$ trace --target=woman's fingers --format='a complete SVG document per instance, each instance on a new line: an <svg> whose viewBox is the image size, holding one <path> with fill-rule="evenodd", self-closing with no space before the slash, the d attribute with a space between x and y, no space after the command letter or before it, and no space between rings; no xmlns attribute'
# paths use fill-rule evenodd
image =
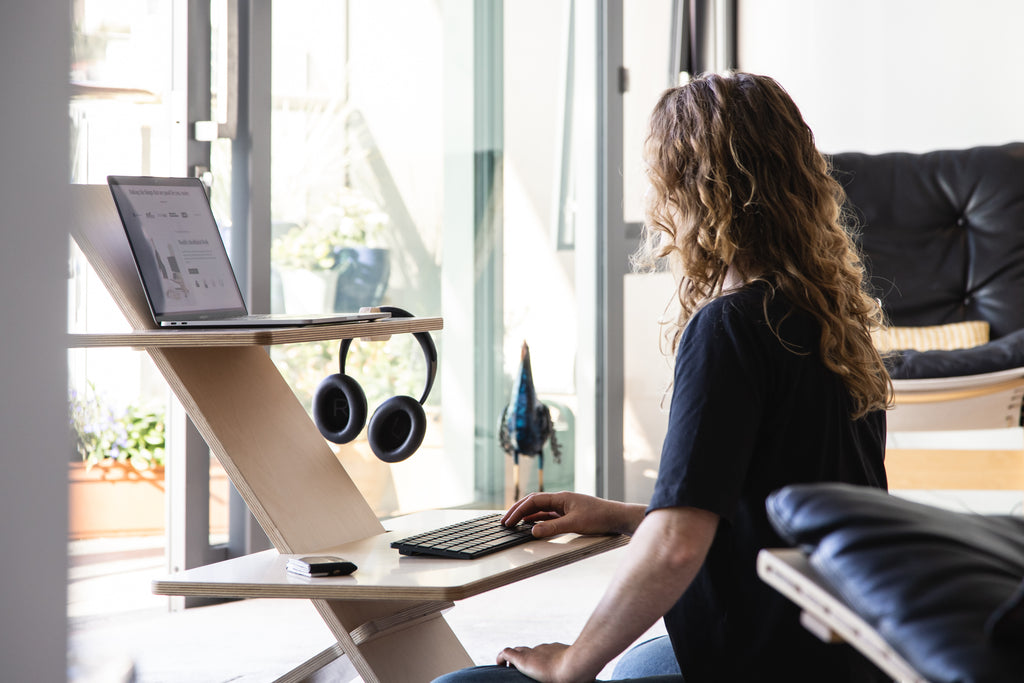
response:
<svg viewBox="0 0 1024 683"><path fill-rule="evenodd" d="M512 505L502 518L502 525L513 526L521 521L535 521L531 517L539 515L543 518L563 514L563 504L560 498L565 494L533 493L518 501Z"/></svg>

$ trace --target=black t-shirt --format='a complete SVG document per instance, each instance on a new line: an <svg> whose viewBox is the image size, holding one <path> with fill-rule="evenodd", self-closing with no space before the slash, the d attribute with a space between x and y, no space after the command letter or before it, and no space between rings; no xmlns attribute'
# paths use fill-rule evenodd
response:
<svg viewBox="0 0 1024 683"><path fill-rule="evenodd" d="M842 381L822 364L818 349L820 328L813 317L791 306L780 294L768 300L766 321L764 304L769 288L758 282L711 301L694 315L682 335L676 357L674 387L658 477L649 510L687 505L719 514L720 523L709 554L691 586L664 619L687 683L764 681L780 674L786 681L873 681L877 671L849 647L824 644L800 626L798 608L756 576L755 561L760 548L786 546L768 523L764 500L770 492L791 483L826 481L886 487L884 467L885 412L875 411L856 421L851 420L851 399Z"/></svg>

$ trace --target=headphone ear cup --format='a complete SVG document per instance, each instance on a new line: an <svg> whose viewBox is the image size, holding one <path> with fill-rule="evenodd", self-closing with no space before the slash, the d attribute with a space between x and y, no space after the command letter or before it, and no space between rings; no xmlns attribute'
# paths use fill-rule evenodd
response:
<svg viewBox="0 0 1024 683"><path fill-rule="evenodd" d="M312 405L314 421L321 434L329 441L339 444L347 443L355 439L365 424L367 412L367 401L363 391L357 382L347 375L334 374L325 378L320 384L315 392Z"/></svg>
<svg viewBox="0 0 1024 683"><path fill-rule="evenodd" d="M426 429L426 416L422 405L410 396L396 396L384 402L374 413L370 420L367 430L367 438L372 450L379 459L388 463L400 462L413 454L422 443Z"/></svg>

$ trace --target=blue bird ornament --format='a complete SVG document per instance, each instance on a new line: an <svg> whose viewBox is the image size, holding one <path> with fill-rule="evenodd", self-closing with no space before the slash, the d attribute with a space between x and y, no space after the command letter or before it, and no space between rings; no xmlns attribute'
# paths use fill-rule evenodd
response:
<svg viewBox="0 0 1024 683"><path fill-rule="evenodd" d="M560 462L560 447L557 440L549 408L538 399L533 379L528 344L523 341L519 371L514 380L510 400L503 412L500 430L501 445L505 453L513 457L514 496L518 500L520 491L519 472L519 455L538 456L538 489L543 492L543 446L550 439L552 454L556 462Z"/></svg>

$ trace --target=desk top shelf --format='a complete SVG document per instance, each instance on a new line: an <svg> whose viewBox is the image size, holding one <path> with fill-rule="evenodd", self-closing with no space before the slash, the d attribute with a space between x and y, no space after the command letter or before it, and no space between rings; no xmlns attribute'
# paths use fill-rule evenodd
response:
<svg viewBox="0 0 1024 683"><path fill-rule="evenodd" d="M144 348L260 346L351 338L368 338L385 337L389 335L439 330L443 329L443 319L439 317L397 318L373 321L274 328L259 328L149 329L118 333L72 333L68 335L68 346L74 348L120 347Z"/></svg>

